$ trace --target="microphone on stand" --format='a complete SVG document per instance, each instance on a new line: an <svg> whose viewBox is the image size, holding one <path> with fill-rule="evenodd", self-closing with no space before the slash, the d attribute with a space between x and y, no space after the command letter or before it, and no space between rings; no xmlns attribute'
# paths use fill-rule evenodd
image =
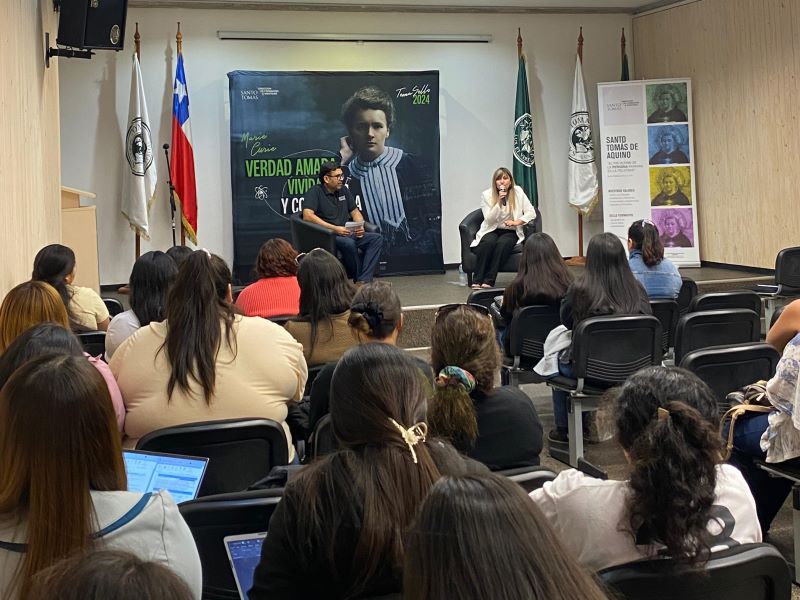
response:
<svg viewBox="0 0 800 600"><path fill-rule="evenodd" d="M176 206L174 194L175 189L172 183L170 163L169 152L170 145L168 143L164 143L162 147L165 153L168 175L167 183L169 188L169 197L171 213L172 240L173 246L176 246L176 224L175 220Z"/></svg>

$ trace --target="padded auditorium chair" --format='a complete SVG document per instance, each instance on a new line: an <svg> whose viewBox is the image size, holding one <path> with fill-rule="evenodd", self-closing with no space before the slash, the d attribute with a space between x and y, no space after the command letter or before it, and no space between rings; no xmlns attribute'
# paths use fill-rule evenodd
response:
<svg viewBox="0 0 800 600"><path fill-rule="evenodd" d="M571 378L563 375L558 375L549 379L546 385L569 393L569 405L568 424L569 446L568 451L554 444L550 444L550 455L592 476L605 479L607 474L583 459L583 433L582 414L584 410L597 410L600 399L608 388L621 384L630 376L643 368L660 364L662 357L661 345L662 327L658 319L651 315L595 316L581 321L572 332L572 366L575 376Z"/></svg>
<svg viewBox="0 0 800 600"><path fill-rule="evenodd" d="M714 552L709 560L702 568L694 569L686 567L670 559L656 559L636 561L602 570L598 574L601 581L621 600L790 600L792 594L790 572L785 560L775 547L764 543L754 543L735 546L731 549Z"/></svg>
<svg viewBox="0 0 800 600"><path fill-rule="evenodd" d="M505 288L497 287L485 288L471 291L467 299L467 304L477 304L488 308L493 304L495 297L504 295Z"/></svg>
<svg viewBox="0 0 800 600"><path fill-rule="evenodd" d="M771 285L757 285L754 290L764 298L765 308L765 323L772 323L778 318L773 315L778 309L782 299L792 299L800 297L800 247L783 248L776 257L775 266L775 282Z"/></svg>
<svg viewBox="0 0 800 600"><path fill-rule="evenodd" d="M546 467L538 466L532 467L521 467L495 471L495 474L504 476L517 483L528 493L540 488L548 481L553 481L556 477L556 473Z"/></svg>
<svg viewBox="0 0 800 600"><path fill-rule="evenodd" d="M317 423L309 439L309 450L307 460L309 462L317 458L331 453L337 449L338 444L332 430L331 418L330 414L325 414Z"/></svg>
<svg viewBox="0 0 800 600"><path fill-rule="evenodd" d="M679 294L676 300L679 306L680 314L681 315L688 313L688 308L691 301L698 293L698 287L695 281L689 277L685 276L682 276L682 285L680 289Z"/></svg>
<svg viewBox="0 0 800 600"><path fill-rule="evenodd" d="M544 355L544 343L550 331L561 324L558 306L550 305L534 305L521 308L516 311L505 332L505 344L503 362L501 369L501 373L504 384L517 386L521 383L540 383L545 380L532 370Z"/></svg>
<svg viewBox="0 0 800 600"><path fill-rule="evenodd" d="M239 596L223 541L228 536L264 532L268 530L269 521L283 494L283 488L278 488L209 496L182 503L179 509L194 538L200 558L203 577L203 587L202 598L206 600L239 600Z"/></svg>
<svg viewBox="0 0 800 600"><path fill-rule="evenodd" d="M108 311L110 316L113 317L125 311L122 303L118 299L112 298L101 298L106 307Z"/></svg>
<svg viewBox="0 0 800 600"><path fill-rule="evenodd" d="M679 366L693 372L711 388L716 398L720 414L724 414L730 407L726 401L727 394L744 386L760 380L768 380L774 375L780 355L774 347L764 342L717 346L695 350L685 355Z"/></svg>
<svg viewBox="0 0 800 600"><path fill-rule="evenodd" d="M105 352L105 343L106 331L87 331L78 333L76 335L80 342L85 352L94 357L103 356Z"/></svg>
<svg viewBox="0 0 800 600"><path fill-rule="evenodd" d="M717 292L702 294L694 297L690 303L688 308L688 312L692 312L727 309L734 309L738 308L751 310L760 316L761 312L761 299L755 292L748 290L730 290L732 291Z"/></svg>
<svg viewBox="0 0 800 600"><path fill-rule="evenodd" d="M468 279L468 286L473 284L473 273L476 266L477 258L470 245L474 240L483 220L483 214L481 209L476 209L468 214L459 225L459 230L461 241L461 266ZM502 272L517 272L523 244L518 243L514 247L511 254L498 271ZM524 226L525 239L533 233L542 231L542 218L540 209L536 207L536 218Z"/></svg>
<svg viewBox="0 0 800 600"><path fill-rule="evenodd" d="M329 252L335 256L338 256L335 243L336 234L331 230L317 224L304 220L301 212L293 214L290 219L290 224L292 244L299 253L306 253L316 248L321 248ZM366 232L379 232L381 228L371 223L365 221L364 228Z"/></svg>
<svg viewBox="0 0 800 600"><path fill-rule="evenodd" d="M680 318L677 325L675 337L674 356L675 364L680 365L684 356L693 350L717 346L755 342L760 341L761 332L760 317L751 309L736 309L690 312Z"/></svg>
<svg viewBox="0 0 800 600"><path fill-rule="evenodd" d="M652 310L652 314L661 321L662 329L662 351L666 354L674 345L675 332L680 314L680 309L678 304L675 300L661 299L654 299L649 302Z"/></svg>
<svg viewBox="0 0 800 600"><path fill-rule="evenodd" d="M198 496L204 496L245 490L253 483L267 476L273 467L288 464L288 449L286 436L283 427L272 419L245 418L191 423L156 430L140 438L136 446L138 450L204 457L210 459Z"/></svg>

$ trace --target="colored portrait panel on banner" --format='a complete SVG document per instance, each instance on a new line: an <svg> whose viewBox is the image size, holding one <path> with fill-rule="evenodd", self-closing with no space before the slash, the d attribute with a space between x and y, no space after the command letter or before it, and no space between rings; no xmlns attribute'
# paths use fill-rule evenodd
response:
<svg viewBox="0 0 800 600"><path fill-rule="evenodd" d="M699 249L696 213L697 197L694 174L694 159L691 114L691 81L687 79L656 80L598 83L598 92L602 171L604 228L626 242L628 229L633 222L640 219L652 219L665 246L665 256L681 266L699 266Z"/></svg>
<svg viewBox="0 0 800 600"><path fill-rule="evenodd" d="M234 278L239 282L249 282L259 246L272 236L291 240L289 218L302 210L305 192L318 183L318 173L321 163L332 159L343 166L345 181L365 219L379 226L385 242L378 273L383 274L438 272L443 269L441 241L441 198L439 176L439 71L407 72L270 72L238 71L228 73L231 114L231 168L234 247Z"/></svg>

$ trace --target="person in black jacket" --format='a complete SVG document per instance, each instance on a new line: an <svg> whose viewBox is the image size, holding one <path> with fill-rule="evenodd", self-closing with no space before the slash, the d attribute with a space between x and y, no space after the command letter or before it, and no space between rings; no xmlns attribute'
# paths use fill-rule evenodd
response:
<svg viewBox="0 0 800 600"><path fill-rule="evenodd" d="M471 305L443 306L437 314L432 334L431 364L437 376L434 394L429 407L429 421L432 433L447 439L461 452L495 470L539 465L539 455L542 449L542 425L530 398L518 388L509 386L493 387L500 365L500 357L491 317Z"/></svg>
<svg viewBox="0 0 800 600"><path fill-rule="evenodd" d="M572 283L560 307L561 323L571 331L584 319L596 316L634 314L652 314L647 293L630 269L626 249L616 235L607 232L593 236L587 247L585 271ZM552 389L556 429L548 434L551 441L562 443L568 441L567 431L568 425L568 392ZM572 376L571 353L568 349L559 359L559 370L562 375Z"/></svg>
<svg viewBox="0 0 800 600"><path fill-rule="evenodd" d="M409 527L419 507L435 481L442 476L487 471L481 465L460 457L450 445L428 437L426 423L427 385L424 377L407 353L388 344L372 343L350 348L339 361L331 385L331 424L341 449L309 466L287 485L284 495L272 518L249 596L250 600L357 598L401 593L402 587L402 568Z"/></svg>

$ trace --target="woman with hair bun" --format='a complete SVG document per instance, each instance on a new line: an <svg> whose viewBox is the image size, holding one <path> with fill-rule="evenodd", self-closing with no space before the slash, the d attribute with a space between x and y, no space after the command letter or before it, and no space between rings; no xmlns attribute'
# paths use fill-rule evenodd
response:
<svg viewBox="0 0 800 600"><path fill-rule="evenodd" d="M636 221L629 227L628 234L629 265L633 274L645 289L649 298L659 298L676 299L683 283L676 265L664 257L664 246L660 239L659 232L654 223L646 219Z"/></svg>
<svg viewBox="0 0 800 600"><path fill-rule="evenodd" d="M542 514L517 483L497 474L443 477L435 483L422 506L410 534L404 569L404 597L408 600L484 600L492 598L507 600L605 600L606 596L587 570L581 567L562 545Z"/></svg>
<svg viewBox="0 0 800 600"><path fill-rule="evenodd" d="M457 304L441 307L437 313L432 333L431 365L437 375L434 394L429 407L429 423L433 434L448 440L461 452L495 470L540 465L539 456L542 449L542 424L530 398L518 388L509 386L493 387L501 364L492 319L475 305Z"/></svg>
<svg viewBox="0 0 800 600"><path fill-rule="evenodd" d="M324 598L329 600L374 597L402 592L402 567L410 524L432 485L441 476L486 471L481 465L460 456L451 446L428 436L426 421L427 381L409 355L389 344L369 343L349 349L338 362L331 385L331 426L340 448L308 466L287 484L283 497L273 514L249 595L250 600Z"/></svg>
<svg viewBox="0 0 800 600"><path fill-rule="evenodd" d="M110 366L119 384L127 410L125 425L126 445L133 447L139 438L157 429L188 423L250 417L271 419L282 424L286 434L290 462L295 456L290 430L286 422L288 405L301 399L307 377L307 368L301 346L280 326L265 319L236 315L231 304L231 272L222 258L198 249L183 262L167 296L165 320L140 328L119 347L111 359Z"/></svg>
<svg viewBox="0 0 800 600"><path fill-rule="evenodd" d="M360 287L353 298L348 319L350 330L358 344L378 342L395 346L402 329L403 317L400 300L390 282L374 281ZM313 431L316 424L329 410L331 381L337 362L332 362L325 365L313 383L310 396L309 431ZM432 380L432 375L429 366L421 360L412 357L428 378Z"/></svg>
<svg viewBox="0 0 800 600"><path fill-rule="evenodd" d="M648 367L631 376L617 391L616 414L617 439L629 463L630 473L627 481L603 481L589 477L574 469L564 471L531 495L554 528L558 537L579 561L593 571L645 558L665 556L693 565L706 563L712 552L741 544L760 542L762 537L753 497L739 469L722 463L722 443L717 426L717 404L713 393L697 376L680 368Z"/></svg>

